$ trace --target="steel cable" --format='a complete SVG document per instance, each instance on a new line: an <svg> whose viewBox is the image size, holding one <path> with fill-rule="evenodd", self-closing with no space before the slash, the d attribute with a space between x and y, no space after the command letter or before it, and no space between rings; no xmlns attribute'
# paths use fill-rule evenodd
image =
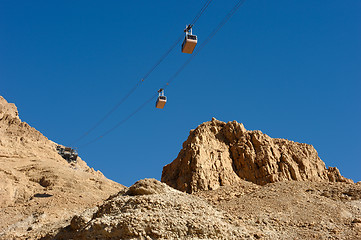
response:
<svg viewBox="0 0 361 240"><path fill-rule="evenodd" d="M157 93L150 98L140 106L133 112L130 114L125 118L120 121L115 125L111 128L109 129L101 135L88 142L85 144L78 147L79 148L85 147L99 140L107 135L113 131L121 125L125 123L127 121L142 109L149 103L155 99L157 97L158 93Z"/></svg>
<svg viewBox="0 0 361 240"><path fill-rule="evenodd" d="M191 23L189 24L193 26L197 22L200 17L208 7L211 2L212 2L212 0L208 0L204 5L197 15L195 17Z"/></svg>

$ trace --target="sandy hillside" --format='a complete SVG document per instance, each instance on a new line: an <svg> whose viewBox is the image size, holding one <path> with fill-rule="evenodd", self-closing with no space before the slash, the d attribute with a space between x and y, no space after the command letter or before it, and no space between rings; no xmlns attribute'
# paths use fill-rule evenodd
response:
<svg viewBox="0 0 361 240"><path fill-rule="evenodd" d="M238 220L225 212L217 209L198 197L178 191L154 179L145 179L137 182L127 190L111 197L98 207L85 212L73 218L70 225L60 230L57 234L48 236L43 239L57 239L61 240L72 239L185 239L243 239L241 238L254 239L253 231L238 223Z"/></svg>
<svg viewBox="0 0 361 240"><path fill-rule="evenodd" d="M0 96L0 211L0 239L19 239L26 238L35 239L52 229L64 225L73 215L93 206L125 187L104 177L101 173L90 168L79 157L76 163L69 163L57 153L55 144L25 122L21 121L15 105L7 102L4 98Z"/></svg>
<svg viewBox="0 0 361 240"><path fill-rule="evenodd" d="M224 186L215 190L201 191L194 194L206 200L219 210L223 210L239 220L241 224L250 228L258 229L257 238L262 239L345 239L354 240L361 239L361 184L309 182L293 181L272 183L261 186L244 181L232 186Z"/></svg>
<svg viewBox="0 0 361 240"><path fill-rule="evenodd" d="M343 239L356 240L361 239L361 184L300 181L290 181L271 183L262 186L243 180L231 186L222 186L215 190L200 191L192 194L181 192L171 188L153 179L145 179L137 182L127 190L122 191L105 201L97 207L88 210L74 217L69 225L47 235L43 240L57 239L61 240L70 239L233 239L293 240L298 239Z"/></svg>

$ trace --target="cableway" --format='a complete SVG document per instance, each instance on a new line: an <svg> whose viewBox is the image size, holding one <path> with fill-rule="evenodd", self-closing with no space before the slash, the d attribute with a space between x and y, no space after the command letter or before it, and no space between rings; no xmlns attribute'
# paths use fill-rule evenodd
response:
<svg viewBox="0 0 361 240"><path fill-rule="evenodd" d="M170 83L174 81L176 78L194 58L215 35L229 20L237 11L243 4L246 0L239 0L235 5L222 20L217 26L207 37L204 41L194 53L188 59L167 81L162 89L169 87ZM120 121L114 126L105 132L101 135L97 137L83 145L82 145L78 148L87 146L99 140L110 133L123 124L137 113L148 104L153 101L157 96L158 93L154 95L151 98L146 101L133 112L125 118Z"/></svg>
<svg viewBox="0 0 361 240"><path fill-rule="evenodd" d="M142 85L142 84L151 74L163 61L173 50L174 48L178 46L179 42L184 38L183 34L181 34L173 44L149 70L130 90L116 105L97 122L89 129L83 134L73 141L71 144L73 146L88 135L99 126L115 111L135 92L138 87ZM192 27L198 20L202 15L208 7L212 1L213 0L207 0L203 6L199 11L192 21L191 23Z"/></svg>
<svg viewBox="0 0 361 240"><path fill-rule="evenodd" d="M91 144L101 139L113 131L121 125L125 123L127 121L137 113L143 108L151 102L154 102L154 99L157 97L158 93L157 93L154 95L146 101L141 105L134 111L125 118L118 122L118 123L108 130L101 135L97 137L83 145L82 145L77 148L82 148Z"/></svg>

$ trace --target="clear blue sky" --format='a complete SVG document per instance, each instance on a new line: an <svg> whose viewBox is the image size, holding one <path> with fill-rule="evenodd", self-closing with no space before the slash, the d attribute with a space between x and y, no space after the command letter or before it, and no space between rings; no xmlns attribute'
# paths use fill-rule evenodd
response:
<svg viewBox="0 0 361 240"><path fill-rule="evenodd" d="M230 20L179 75L165 91L169 101L163 110L155 109L153 102L147 105L127 122L96 143L79 149L80 155L91 167L101 171L109 178L128 186L137 180L148 177L160 179L162 167L175 159L191 129L214 117L220 120L242 122L248 130L259 130L275 138L284 138L313 145L326 165L338 167L343 175L356 181L361 180L361 0L334 1L314 0L299 1L293 0L248 0ZM0 0L0 94L18 106L21 119L40 131L51 140L64 145L69 145L102 118L143 76L180 35L185 27L203 6L204 1L114 1L24 1ZM189 57L177 47L125 103L120 106L104 123L76 146L81 145L108 130L157 92ZM194 27L193 33L198 35L200 45L237 1L232 0L226 1L214 0Z"/></svg>

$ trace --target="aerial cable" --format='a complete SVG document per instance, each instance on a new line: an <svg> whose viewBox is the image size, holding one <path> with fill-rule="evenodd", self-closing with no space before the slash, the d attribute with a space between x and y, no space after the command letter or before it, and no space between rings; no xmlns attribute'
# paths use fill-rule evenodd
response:
<svg viewBox="0 0 361 240"><path fill-rule="evenodd" d="M97 137L83 145L82 145L77 148L81 148L93 143L101 139L110 133L123 124L127 121L142 109L149 103L153 101L158 96L158 92L146 101L134 111L111 128L109 129L101 135Z"/></svg>
<svg viewBox="0 0 361 240"><path fill-rule="evenodd" d="M184 69L191 61L203 48L214 36L229 20L236 12L245 1L246 0L241 0L237 2L237 3L225 17L219 24L211 33L196 51L195 53L191 55L188 59L178 70L169 80L166 84L161 90L164 90ZM101 139L110 133L123 124L137 113L157 97L158 92L145 102L133 112L125 118L120 121L114 126L108 130L98 137L87 143L79 147L84 147L97 141Z"/></svg>
<svg viewBox="0 0 361 240"><path fill-rule="evenodd" d="M131 94L135 92L135 91L141 83L142 82L138 82L118 103L102 118L92 127L82 135L78 138L72 142L74 143L70 144L73 145L77 142L78 142L85 137L91 132L99 126L103 122L119 107Z"/></svg>
<svg viewBox="0 0 361 240"><path fill-rule="evenodd" d="M153 66L134 86L118 103L95 124L88 130L82 135L71 143L71 145L73 145L78 142L84 138L88 135L106 120L112 113L118 109L120 105L126 101L135 91L149 76L161 63L179 43L183 38L183 34L181 34L171 47L164 53L161 57ZM191 23L192 26L197 22L200 17L208 7L212 0L208 0L203 6Z"/></svg>
<svg viewBox="0 0 361 240"><path fill-rule="evenodd" d="M170 48L169 48L167 52L165 52L162 56L150 70L146 73L142 79L143 82L160 64L169 54L179 43L183 38L184 37L182 33Z"/></svg>
<svg viewBox="0 0 361 240"><path fill-rule="evenodd" d="M195 25L195 24L198 20L200 17L208 7L209 5L212 1L213 0L208 0L204 5L197 15L195 17L191 23L190 24L191 26Z"/></svg>

